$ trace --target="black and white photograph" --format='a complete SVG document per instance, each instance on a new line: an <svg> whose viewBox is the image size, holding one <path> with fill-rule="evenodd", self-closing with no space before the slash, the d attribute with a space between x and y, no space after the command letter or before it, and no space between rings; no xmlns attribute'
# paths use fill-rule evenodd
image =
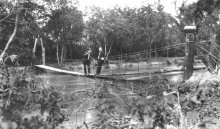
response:
<svg viewBox="0 0 220 129"><path fill-rule="evenodd" d="M220 129L220 64L220 16L220 0L0 0L0 129Z"/></svg>

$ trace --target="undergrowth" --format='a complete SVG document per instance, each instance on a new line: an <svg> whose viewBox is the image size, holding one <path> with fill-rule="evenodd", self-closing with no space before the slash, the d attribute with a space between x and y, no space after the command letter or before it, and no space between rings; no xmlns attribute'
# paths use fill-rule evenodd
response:
<svg viewBox="0 0 220 129"><path fill-rule="evenodd" d="M101 82L105 83L102 90L100 91L98 96L99 100L96 107L98 119L91 126L91 128L96 129L164 129L198 129L207 128L214 129L220 127L219 112L219 95L220 91L219 82L220 81L211 79L211 80L204 82L204 79L198 78L196 80L187 82L174 85L169 85L166 80L160 80L153 84L147 84L140 86L129 84L131 85L123 85L123 86L116 82Z"/></svg>
<svg viewBox="0 0 220 129"><path fill-rule="evenodd" d="M34 77L34 75L27 69L18 70L17 68L13 67L8 67L3 63L1 63L0 66L0 105L0 128L3 129L40 129L38 128L52 129L56 127L60 123L64 120L64 115L60 112L60 108L58 104L61 99L60 95L52 88L47 88L43 86L45 85L40 84L40 80ZM40 110L40 114L31 116L27 115L36 110ZM42 117L46 115L47 113L46 117ZM26 115L27 117L24 117Z"/></svg>
<svg viewBox="0 0 220 129"><path fill-rule="evenodd" d="M37 79L28 69L19 70L12 67L8 68L5 64L0 64L0 77L1 81L0 86L0 128L5 129L54 129L71 116L81 110L81 107L90 102L94 103L94 110L96 113L96 119L89 123L84 122L83 125L80 125L76 128L87 129L200 129L204 128L214 129L220 127L220 109L219 107L220 103L219 99L220 95L220 79L213 75L203 75L179 84L171 85L166 79L161 79L153 83L147 83L140 85L133 83L129 83L123 84L119 81L97 81L96 86L87 89L70 91L57 90L55 87L45 87L41 80ZM37 110L41 112L36 115L26 115Z"/></svg>

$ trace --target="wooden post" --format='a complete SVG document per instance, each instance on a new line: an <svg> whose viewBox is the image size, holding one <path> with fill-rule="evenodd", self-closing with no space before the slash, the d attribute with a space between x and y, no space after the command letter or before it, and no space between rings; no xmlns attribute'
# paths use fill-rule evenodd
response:
<svg viewBox="0 0 220 129"><path fill-rule="evenodd" d="M195 54L195 35L194 33L192 38L194 39L190 40L188 39L186 35L186 41L185 52L185 56L184 71L184 80L188 79L192 76L193 72L194 55ZM191 32L190 34L192 34Z"/></svg>
<svg viewBox="0 0 220 129"><path fill-rule="evenodd" d="M186 39L185 52L185 56L184 71L184 78L182 79L186 80L190 78L193 74L193 65L194 61L195 47L196 34L198 31L197 27L194 25L192 26L185 26L184 29Z"/></svg>

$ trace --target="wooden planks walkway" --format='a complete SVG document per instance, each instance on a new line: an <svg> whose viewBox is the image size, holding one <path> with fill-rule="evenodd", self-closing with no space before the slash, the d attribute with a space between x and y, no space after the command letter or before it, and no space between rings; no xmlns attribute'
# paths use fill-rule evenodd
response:
<svg viewBox="0 0 220 129"><path fill-rule="evenodd" d="M84 73L76 72L66 70L58 69L60 68L55 68L50 66L42 65L34 65L37 67L42 69L47 70L54 72L62 73L71 75L76 76L82 76L92 78L104 79L111 80L126 80L122 77L116 76L106 74L98 75L91 74L89 75L85 75Z"/></svg>
<svg viewBox="0 0 220 129"><path fill-rule="evenodd" d="M35 65L36 67L41 68L43 69L52 71L62 73L69 74L77 76L83 76L84 74L83 73L70 71L64 70L58 68L50 67L52 66L40 65Z"/></svg>

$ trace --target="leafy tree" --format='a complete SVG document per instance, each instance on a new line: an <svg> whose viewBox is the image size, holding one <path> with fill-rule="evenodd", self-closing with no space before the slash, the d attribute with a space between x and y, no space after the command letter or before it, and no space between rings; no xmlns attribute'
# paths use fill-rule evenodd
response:
<svg viewBox="0 0 220 129"><path fill-rule="evenodd" d="M12 32L13 32L10 36L6 44L5 45L4 50L2 52L0 56L0 62L3 63L4 63L4 58L6 54L6 52L9 47L9 46L11 43L13 39L14 38L17 31L18 25L18 18L19 18L18 16L19 10L14 10L12 7L12 11L11 11L8 13L5 7L4 9L3 6L6 4L2 3L1 4L2 8L1 12L2 10L3 17L5 13L5 17L0 20L2 21L6 21L4 20L8 17L12 17L12 15L16 16L16 17L14 21L14 28ZM9 2L8 5L10 4ZM7 34L6 36L8 36ZM1 38L3 38L2 36Z"/></svg>
<svg viewBox="0 0 220 129"><path fill-rule="evenodd" d="M203 12L205 12L209 15L210 15L217 9L219 9L220 1L218 0L198 0L197 4L196 2L196 6L195 13L196 13L201 17L202 17L206 14Z"/></svg>
<svg viewBox="0 0 220 129"><path fill-rule="evenodd" d="M163 12L163 6L159 4L156 9L150 5L144 7L138 8L116 8L112 9L104 10L100 8L93 8L93 12L91 17L87 23L86 26L87 31L86 31L89 38L96 46L102 46L103 48L108 47L108 50L104 53L108 53L111 49L111 55L141 51L145 50L150 52L150 55L153 49L156 57L160 52L160 56L165 56L165 51L159 49L162 47L167 46L178 42L176 39L176 28L175 19L169 15ZM169 31L172 31L174 35L170 35Z"/></svg>
<svg viewBox="0 0 220 129"><path fill-rule="evenodd" d="M94 44L95 46L98 46L104 48L105 54L107 56L108 52L109 54L114 43L115 45L116 32L119 27L121 27L120 22L121 18L119 14L118 16L115 11L116 10L103 10L100 8L93 8L93 13L91 17L87 23L86 27L89 38ZM99 47L95 47L97 48ZM122 28L123 30L123 27ZM121 28L120 29L121 31Z"/></svg>
<svg viewBox="0 0 220 129"><path fill-rule="evenodd" d="M70 7L72 8L66 7L62 7L56 10L53 10L47 25L46 25L44 29L47 34L47 36L51 39L56 42L57 52L57 57L58 63L63 63L64 60L66 55L67 55L67 45L70 45L78 42L81 38L83 30L83 22L82 13L79 11L78 11L76 7ZM61 50L58 48L61 47Z"/></svg>
<svg viewBox="0 0 220 129"><path fill-rule="evenodd" d="M0 2L1 8L0 10L2 15L0 17L1 21L0 25L1 33L0 39L1 43L1 48L7 49L7 53L12 54L18 54L21 60L20 59L22 65L30 65L32 56L31 57L33 48L38 48L37 44L41 43L40 41L44 42L43 46L47 46L46 50L54 51L54 49L49 49L49 45L44 43L46 41L50 42L49 38L50 39L53 35L54 37L55 27L53 31L52 28L51 21L48 23L49 18L54 17L53 14L55 14L56 10L62 10L61 16L59 16L60 20L64 23L61 23L63 27L58 28L60 32L60 36L62 41L60 42L59 46L61 46L63 51L61 57L64 58L65 53L67 53L65 48L67 44L71 44L77 42L80 38L83 27L82 13L78 11L76 7L70 6L66 6L70 4L68 3L73 3L73 1L58 1L63 4L56 3L56 1L51 0L43 1L43 4L38 1L28 0L21 0L23 1L11 2ZM15 24L15 19L17 13L18 15L18 22L19 23ZM50 30L48 31L45 26L47 22ZM41 49L36 54L40 56ZM77 15L71 15L71 13L75 13ZM5 48L7 42L11 42L6 46ZM12 35L13 31L16 32ZM10 35L11 35L11 39L9 40ZM13 41L12 45L9 44ZM51 52L46 51L50 54ZM10 49L8 50L9 45ZM50 4L51 6L47 6ZM17 27L14 26L17 25ZM65 41L62 40L65 39Z"/></svg>
<svg viewBox="0 0 220 129"><path fill-rule="evenodd" d="M19 1L15 3L1 3L1 10L3 15L1 15L1 25L0 23L1 28L4 28L4 32L6 32L1 35L2 48L5 48L8 54L15 54L19 55L20 58L23 65L29 65L32 62L26 62L26 64L25 64L25 60L31 60L31 51L33 47L34 42L34 38L37 34L40 27L40 22L39 24L38 20L42 19L42 15L40 18L39 15L46 11L45 10L44 7L35 2L31 0L27 0L29 1ZM11 36L13 28L15 31L15 20L12 19L15 19L15 18L16 13L18 17L17 27L16 28L16 32L11 40L7 40L10 34ZM14 42L10 45L10 44L6 45L7 41ZM11 46L9 50L8 51L9 46ZM10 10L11 11L6 11L6 10ZM6 47L4 46L8 46L8 47Z"/></svg>

